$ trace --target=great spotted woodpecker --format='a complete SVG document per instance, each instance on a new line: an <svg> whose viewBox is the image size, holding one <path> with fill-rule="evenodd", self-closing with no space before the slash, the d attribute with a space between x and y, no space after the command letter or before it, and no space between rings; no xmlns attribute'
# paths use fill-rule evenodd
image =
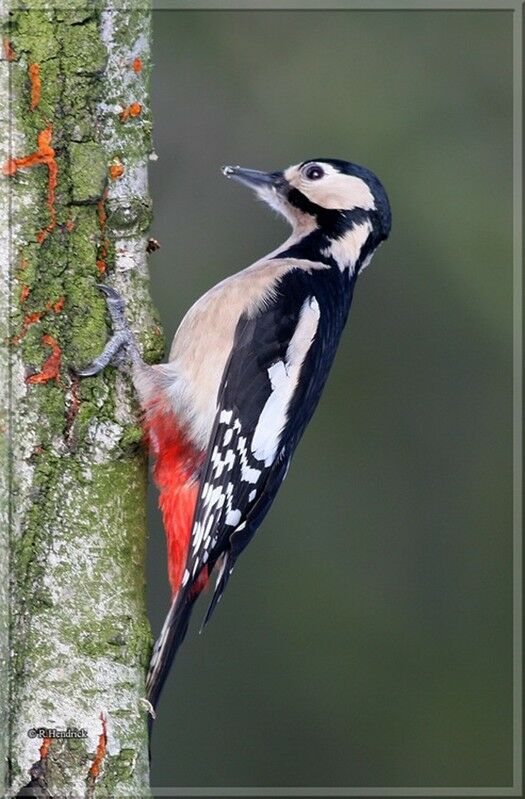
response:
<svg viewBox="0 0 525 799"><path fill-rule="evenodd" d="M377 177L367 169L341 160L316 158L272 174L228 165L222 173L248 187L287 219L294 229L289 239L272 253L210 289L186 314L174 338L168 363L151 366L145 364L125 319L123 301L114 289L102 285L115 332L100 357L79 374L95 375L123 350L131 361L133 380L142 405L147 438L155 461L154 472L167 540L168 570L172 593L171 607L154 648L147 680L147 698L155 708L172 661L186 633L192 608L213 572L216 576L215 590L204 622L208 620L222 594L238 558L263 521L286 474L295 449L313 413L324 387L349 310L356 280L390 230L391 216L387 194Z"/></svg>

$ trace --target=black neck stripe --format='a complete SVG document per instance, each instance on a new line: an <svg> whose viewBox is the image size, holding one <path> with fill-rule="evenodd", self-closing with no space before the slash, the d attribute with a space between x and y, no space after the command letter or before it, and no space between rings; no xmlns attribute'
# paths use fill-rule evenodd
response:
<svg viewBox="0 0 525 799"><path fill-rule="evenodd" d="M329 266L338 267L336 260L330 254L326 254L329 250L331 239L326 233L319 228L316 229L299 240L284 251L280 251L273 257L274 259L287 258L293 258L323 263Z"/></svg>
<svg viewBox="0 0 525 799"><path fill-rule="evenodd" d="M360 224L369 219L374 227L374 214L359 208L347 210L326 209L310 201L305 195L295 188L291 188L287 196L288 201L296 208L303 212L308 214L316 219L317 223L327 237L333 240L339 238L355 225Z"/></svg>

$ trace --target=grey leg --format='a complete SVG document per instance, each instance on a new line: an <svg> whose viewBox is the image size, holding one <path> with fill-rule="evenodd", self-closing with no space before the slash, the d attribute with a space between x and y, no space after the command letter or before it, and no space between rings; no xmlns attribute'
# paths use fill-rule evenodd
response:
<svg viewBox="0 0 525 799"><path fill-rule="evenodd" d="M84 377L95 376L112 362L120 362L123 356L127 356L133 363L142 362L135 338L127 323L124 313L125 309L124 301L118 292L113 288L103 284L98 284L98 288L105 294L108 309L112 322L113 334L102 352L89 366L76 372L77 376Z"/></svg>

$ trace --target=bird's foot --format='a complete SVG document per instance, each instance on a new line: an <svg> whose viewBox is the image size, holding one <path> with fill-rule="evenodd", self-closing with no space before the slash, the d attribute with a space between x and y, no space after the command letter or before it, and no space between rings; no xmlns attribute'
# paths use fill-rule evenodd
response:
<svg viewBox="0 0 525 799"><path fill-rule="evenodd" d="M116 290L104 284L97 284L99 288L105 296L107 306L112 322L113 334L100 355L93 360L91 364L81 370L75 371L79 377L88 377L96 375L112 362L118 365L127 357L133 360L140 358L139 352L135 338L125 318L125 302Z"/></svg>

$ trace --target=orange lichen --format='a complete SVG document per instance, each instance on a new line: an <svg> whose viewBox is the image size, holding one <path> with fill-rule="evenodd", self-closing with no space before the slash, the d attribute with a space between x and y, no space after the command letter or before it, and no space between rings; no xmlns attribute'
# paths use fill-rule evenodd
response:
<svg viewBox="0 0 525 799"><path fill-rule="evenodd" d="M114 180L119 178L123 175L124 171L124 166L120 163L114 163L109 166L109 176Z"/></svg>
<svg viewBox="0 0 525 799"><path fill-rule="evenodd" d="M30 291L30 287L26 284L22 284L20 294L20 302L23 303L26 301L29 295Z"/></svg>
<svg viewBox="0 0 525 799"><path fill-rule="evenodd" d="M40 66L38 63L31 63L28 69L28 72L31 84L31 110L34 110L39 104L41 97L41 89Z"/></svg>
<svg viewBox="0 0 525 799"><path fill-rule="evenodd" d="M45 760L49 753L49 749L51 745L52 739L45 737L44 738L39 750L40 759Z"/></svg>
<svg viewBox="0 0 525 799"><path fill-rule="evenodd" d="M52 352L43 365L41 371L26 378L26 382L31 384L44 383L54 380L58 383L60 374L61 350L53 335L45 334L42 339L43 344L51 348Z"/></svg>
<svg viewBox="0 0 525 799"><path fill-rule="evenodd" d="M67 438L70 438L70 434L72 430L72 427L78 413L80 406L80 398L78 392L80 384L80 378L76 375L72 374L71 379L70 392L71 398L69 406L67 410L66 417L65 434Z"/></svg>
<svg viewBox="0 0 525 799"><path fill-rule="evenodd" d="M142 107L140 103L135 102L130 105L126 107L120 112L119 117L121 122L125 122L129 117L136 117L140 115L142 111Z"/></svg>
<svg viewBox="0 0 525 799"><path fill-rule="evenodd" d="M10 40L6 36L3 39L3 46L4 56L7 61L13 61L16 59L16 55L12 47Z"/></svg>
<svg viewBox="0 0 525 799"><path fill-rule="evenodd" d="M57 184L58 167L54 158L48 162L48 194L47 203L50 219L48 226L37 233L37 242L42 243L49 233L53 230L56 225L55 195Z"/></svg>
<svg viewBox="0 0 525 799"><path fill-rule="evenodd" d="M52 135L52 127L50 124L48 127L39 132L37 139L37 150L29 155L19 158L10 158L3 167L3 173L10 176L15 174L19 169L28 168L40 164L47 164L55 158L55 151L51 145Z"/></svg>
<svg viewBox="0 0 525 799"><path fill-rule="evenodd" d="M60 313L63 309L65 301L65 296L61 296L52 306L52 308L55 314L56 314Z"/></svg>
<svg viewBox="0 0 525 799"><path fill-rule="evenodd" d="M22 327L19 333L12 338L12 344L16 345L22 340L27 333L30 326L40 320L44 313L43 311L37 311L26 316L23 321Z"/></svg>
<svg viewBox="0 0 525 799"><path fill-rule="evenodd" d="M61 312L64 306L65 297L60 297L55 303L48 302L43 310L36 311L26 316L23 321L22 327L20 332L12 338L12 344L18 344L24 337L27 333L30 326L40 321L45 314L52 311L57 314Z"/></svg>
<svg viewBox="0 0 525 799"><path fill-rule="evenodd" d="M10 176L15 174L20 169L29 168L41 164L47 165L48 171L48 191L47 204L50 217L50 222L48 226L37 233L37 242L42 243L49 233L52 231L56 224L55 192L57 185L58 168L55 156L55 149L51 146L52 136L52 126L50 125L39 133L37 139L37 150L29 155L18 158L10 158L3 167L3 173Z"/></svg>
<svg viewBox="0 0 525 799"><path fill-rule="evenodd" d="M26 316L24 320L24 325L28 326L35 323L40 320L44 313L44 311L37 311Z"/></svg>
<svg viewBox="0 0 525 799"><path fill-rule="evenodd" d="M101 230L105 228L106 223L107 219L107 214L105 208L105 204L108 194L107 187L97 204L97 216L99 224Z"/></svg>
<svg viewBox="0 0 525 799"><path fill-rule="evenodd" d="M142 60L138 57L136 57L133 62L132 65L133 71L138 74L142 71Z"/></svg>
<svg viewBox="0 0 525 799"><path fill-rule="evenodd" d="M106 754L107 740L107 734L106 721L102 712L100 718L102 725L102 731L99 737L99 741L97 747L94 760L89 770L88 777L94 780L99 776L102 763Z"/></svg>
<svg viewBox="0 0 525 799"><path fill-rule="evenodd" d="M68 219L65 224L65 226L68 232L71 232L75 227L75 223L72 219Z"/></svg>
<svg viewBox="0 0 525 799"><path fill-rule="evenodd" d="M107 266L106 261L108 252L109 244L106 231L107 229L107 214L105 204L108 194L107 186L97 205L97 216L100 234L98 257L96 261L96 265L100 274L104 274Z"/></svg>

